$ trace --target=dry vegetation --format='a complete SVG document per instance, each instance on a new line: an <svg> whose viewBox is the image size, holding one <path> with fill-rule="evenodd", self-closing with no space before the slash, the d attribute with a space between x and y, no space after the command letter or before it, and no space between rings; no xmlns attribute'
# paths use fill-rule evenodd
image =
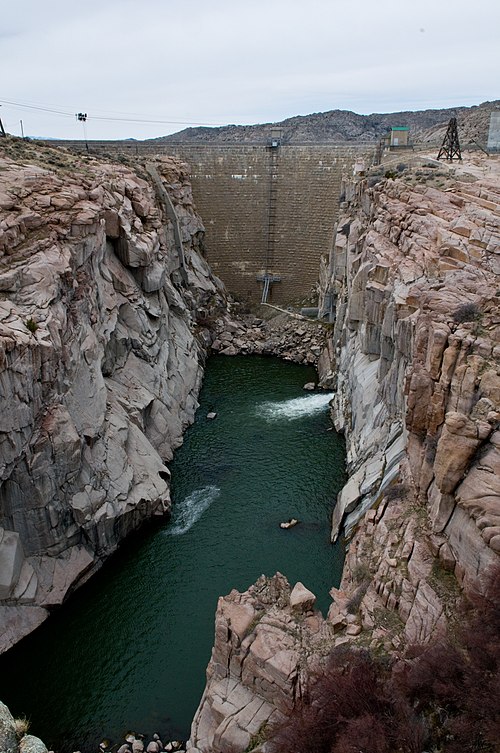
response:
<svg viewBox="0 0 500 753"><path fill-rule="evenodd" d="M500 709L497 701L500 696L500 567L488 580L483 594L474 595L463 605L463 625L456 635L429 646L415 646L402 659L376 658L368 652L341 647L332 653L328 669L313 680L307 696L291 718L269 735L272 753L422 753L427 750L436 753L493 753L500 748Z"/></svg>

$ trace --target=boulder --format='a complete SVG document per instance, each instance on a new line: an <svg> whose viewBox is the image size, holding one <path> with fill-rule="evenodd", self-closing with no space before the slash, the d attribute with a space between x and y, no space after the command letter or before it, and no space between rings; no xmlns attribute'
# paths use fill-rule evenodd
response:
<svg viewBox="0 0 500 753"><path fill-rule="evenodd" d="M15 721L7 706L0 702L0 750L3 753L18 753L18 745L15 727Z"/></svg>
<svg viewBox="0 0 500 753"><path fill-rule="evenodd" d="M290 604L293 609L300 612L300 611L304 612L312 610L316 601L316 596L300 582L297 582L292 591L290 597Z"/></svg>
<svg viewBox="0 0 500 753"><path fill-rule="evenodd" d="M38 738L32 735L24 735L21 739L19 743L19 753L48 753L48 750L44 743Z"/></svg>
<svg viewBox="0 0 500 753"><path fill-rule="evenodd" d="M438 443L434 467L436 483L441 492L446 493L452 492L464 476L470 462L480 444L491 433L492 428L487 422L474 420L459 412L451 411L446 415L444 428Z"/></svg>

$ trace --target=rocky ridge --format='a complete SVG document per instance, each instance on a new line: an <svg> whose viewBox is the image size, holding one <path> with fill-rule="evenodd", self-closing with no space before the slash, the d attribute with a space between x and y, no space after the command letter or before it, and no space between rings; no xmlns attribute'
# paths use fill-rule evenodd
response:
<svg viewBox="0 0 500 753"><path fill-rule="evenodd" d="M499 101L481 103L477 106L390 113L375 113L364 115L344 110L334 110L306 115L296 116L274 123L247 125L230 125L219 127L192 127L170 135L151 140L151 142L166 143L186 142L195 143L266 143L271 136L271 130L280 128L282 144L336 142L377 142L393 126L409 126L412 140L437 143L441 143L451 116L459 119L460 137L464 143L472 143L476 141L485 146L487 139L491 111L498 108Z"/></svg>
<svg viewBox="0 0 500 753"><path fill-rule="evenodd" d="M215 625L215 645L207 671L207 686L194 721L187 749L193 751L216 751L224 753L257 749L267 725L286 717L307 687L307 676L327 657L334 633L333 628L314 608L315 596L299 582L292 590L284 575L278 574L271 578L262 577L243 595L234 590L227 596L219 599Z"/></svg>
<svg viewBox="0 0 500 753"><path fill-rule="evenodd" d="M322 267L320 312L335 323L318 365L322 386L337 390L332 414L337 428L346 434L349 480L341 493L333 518L333 536L345 527L350 537L342 583L331 591L333 601L326 619L314 609L314 595L304 594L303 608L297 610L291 594L305 591L300 583L292 591L279 575L270 581L263 579L243 594L233 592L218 603L214 649L207 673L207 686L194 721L188 748L194 753L266 750L266 726L289 712L332 647L347 643L378 651L401 652L410 644L426 643L443 633L455 618L460 589L481 587L480 577L499 561L500 491L499 421L500 417L500 267L500 162L474 158L443 179L432 166L397 176L370 175L345 186L345 200L331 256ZM267 605L259 595L279 590Z"/></svg>
<svg viewBox="0 0 500 753"><path fill-rule="evenodd" d="M167 513L170 507L168 463L196 409L204 356L212 338L203 321L226 307L223 284L212 275L202 255L203 224L194 209L186 164L170 158L158 159L148 172L101 161L3 138L0 155L0 592L1 650L5 650L44 620L52 607L62 602L70 589L89 576L132 530L150 517Z"/></svg>

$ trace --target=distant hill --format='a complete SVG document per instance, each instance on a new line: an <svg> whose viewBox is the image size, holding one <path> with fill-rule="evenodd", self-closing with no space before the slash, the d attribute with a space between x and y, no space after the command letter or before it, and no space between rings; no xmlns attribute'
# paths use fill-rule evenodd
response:
<svg viewBox="0 0 500 753"><path fill-rule="evenodd" d="M248 142L265 143L269 140L272 128L282 128L282 144L321 142L376 142L393 126L409 126L412 140L436 142L442 140L450 118L454 116L458 118L461 139L465 142L476 140L482 145L486 144L491 110L500 109L500 99L492 102L486 102L477 106L442 109L363 115L344 110L334 110L326 112L288 118L280 122L250 125L231 125L220 127L198 127L185 129L173 134L147 141L170 143L181 142L225 143Z"/></svg>

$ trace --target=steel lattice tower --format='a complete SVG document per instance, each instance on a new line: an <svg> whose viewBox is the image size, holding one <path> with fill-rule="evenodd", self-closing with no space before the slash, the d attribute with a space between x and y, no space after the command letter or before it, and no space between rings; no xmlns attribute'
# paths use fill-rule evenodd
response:
<svg viewBox="0 0 500 753"><path fill-rule="evenodd" d="M458 133L457 119L454 117L450 119L446 133L441 147L438 154L437 159L444 157L449 161L453 161L454 156L461 161L462 159Z"/></svg>

